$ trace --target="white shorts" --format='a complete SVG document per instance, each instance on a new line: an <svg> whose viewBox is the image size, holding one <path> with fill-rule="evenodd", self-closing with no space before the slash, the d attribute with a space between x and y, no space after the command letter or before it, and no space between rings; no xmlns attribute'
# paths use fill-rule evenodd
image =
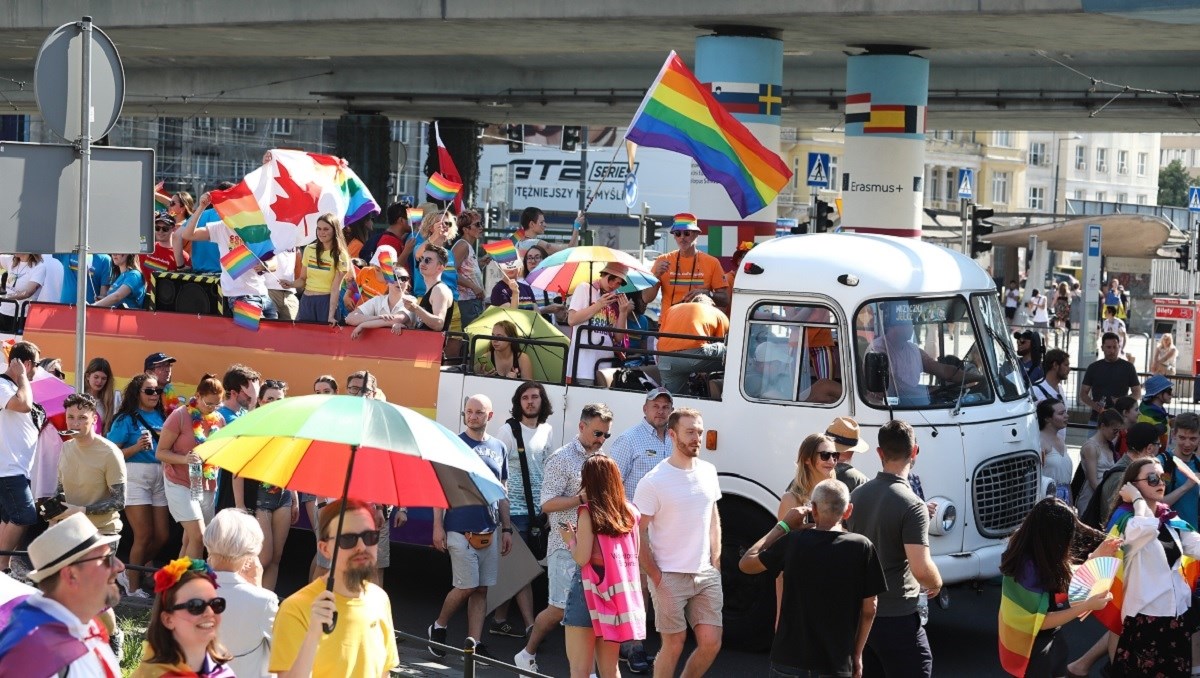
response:
<svg viewBox="0 0 1200 678"><path fill-rule="evenodd" d="M179 523L201 520L206 524L212 521L214 511L215 491L205 491L199 501L192 498L190 488L174 483L169 480L164 480L167 502L172 518Z"/></svg>
<svg viewBox="0 0 1200 678"><path fill-rule="evenodd" d="M458 589L474 589L481 586L487 587L496 585L498 569L500 533L496 531L488 547L481 549L472 548L464 533L449 531L447 535L447 544L452 566L452 585Z"/></svg>
<svg viewBox="0 0 1200 678"><path fill-rule="evenodd" d="M126 506L141 506L148 505L156 507L166 507L168 503L164 485L166 484L161 464L155 463L136 462L127 464Z"/></svg>

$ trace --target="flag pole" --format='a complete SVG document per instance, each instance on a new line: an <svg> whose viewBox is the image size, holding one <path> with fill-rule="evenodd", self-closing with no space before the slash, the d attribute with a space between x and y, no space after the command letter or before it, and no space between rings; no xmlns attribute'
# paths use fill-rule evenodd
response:
<svg viewBox="0 0 1200 678"><path fill-rule="evenodd" d="M597 195L600 186L603 182L603 178L596 181L589 198L584 206L582 211L586 214ZM620 144L614 144L614 152L609 162L612 164L615 160L620 150L621 146ZM582 169L586 177L586 168Z"/></svg>

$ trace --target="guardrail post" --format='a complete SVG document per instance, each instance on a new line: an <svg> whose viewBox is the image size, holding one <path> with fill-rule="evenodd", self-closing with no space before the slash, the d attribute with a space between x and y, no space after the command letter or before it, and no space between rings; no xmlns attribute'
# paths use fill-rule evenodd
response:
<svg viewBox="0 0 1200 678"><path fill-rule="evenodd" d="M463 651L463 674L464 678L475 678L475 650L476 642L473 638L468 638Z"/></svg>

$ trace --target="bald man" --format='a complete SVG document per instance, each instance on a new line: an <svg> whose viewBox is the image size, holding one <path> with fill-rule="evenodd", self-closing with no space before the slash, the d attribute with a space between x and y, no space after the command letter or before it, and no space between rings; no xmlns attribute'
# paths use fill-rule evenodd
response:
<svg viewBox="0 0 1200 678"><path fill-rule="evenodd" d="M436 549L449 552L452 566L452 589L445 599L439 617L428 627L427 636L432 643L446 644L446 627L463 603L467 603L468 637L476 641L475 654L494 659L481 641L486 610L487 588L496 583L499 557L507 554L511 546L512 532L507 499L501 499L497 506L501 529L497 540L496 524L491 507L471 506L446 510L433 508L433 544ZM486 428L493 415L492 403L488 397L480 394L467 399L462 413L465 427L459 438L478 455L504 487L507 483L508 473L507 465L508 449L504 443L486 433ZM445 656L446 651L432 644L427 648L437 659Z"/></svg>

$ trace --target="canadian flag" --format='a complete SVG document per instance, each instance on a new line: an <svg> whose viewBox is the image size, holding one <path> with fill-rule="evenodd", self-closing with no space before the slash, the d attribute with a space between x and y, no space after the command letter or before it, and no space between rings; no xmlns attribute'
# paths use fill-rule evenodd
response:
<svg viewBox="0 0 1200 678"><path fill-rule="evenodd" d="M440 132L438 126L438 122L435 121L434 128L438 154L439 172L446 178L457 183L462 183L462 179L456 167L448 150L445 146L440 136ZM454 208L456 213L462 213L462 190L455 196L454 203Z"/></svg>

